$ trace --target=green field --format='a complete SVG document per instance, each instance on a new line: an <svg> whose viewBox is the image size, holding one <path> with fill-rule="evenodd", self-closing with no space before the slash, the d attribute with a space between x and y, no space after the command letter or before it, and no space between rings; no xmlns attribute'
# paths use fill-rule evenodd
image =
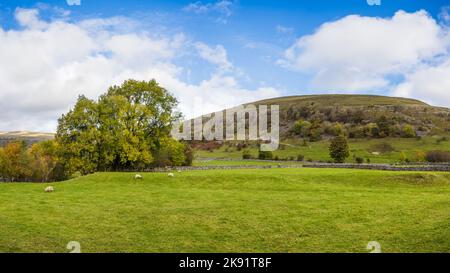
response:
<svg viewBox="0 0 450 273"><path fill-rule="evenodd" d="M411 162L416 161L416 156L418 152L423 152L437 150L450 151L450 141L438 141L444 137L450 139L450 134L439 136L428 136L420 139L394 138L370 139L348 139L351 155L346 162L354 162L353 156L361 157L365 159L369 158L371 163L399 163L402 151ZM281 159L292 157L296 159L299 154L304 156L305 160L322 161L326 162L331 160L328 149L330 144L328 140L316 142L308 142L307 146L303 146L301 139L290 139L282 141L283 145L277 150L273 152L273 156L277 156ZM196 150L196 156L200 159L204 158L215 159L242 159L242 151L232 146L230 147L225 144L220 148L212 151ZM384 151L378 147L388 143L393 149L388 151ZM258 157L258 149L257 146L250 148L253 157Z"/></svg>
<svg viewBox="0 0 450 273"><path fill-rule="evenodd" d="M69 241L80 241L82 252L368 252L365 247L370 240L380 242L383 252L450 252L450 173L394 172L329 169L269 169L265 170L193 171L178 173L172 179L163 173L145 173L143 181L135 181L132 173L99 173L66 182L52 184L55 188L55 193L44 193L44 188L49 184L34 184L24 183L0 184L0 252L68 252L66 246Z"/></svg>

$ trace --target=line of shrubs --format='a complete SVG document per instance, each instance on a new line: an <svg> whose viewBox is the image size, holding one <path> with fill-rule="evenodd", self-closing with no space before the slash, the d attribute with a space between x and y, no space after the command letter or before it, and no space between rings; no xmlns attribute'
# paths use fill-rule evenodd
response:
<svg viewBox="0 0 450 273"><path fill-rule="evenodd" d="M444 163L450 162L450 152L446 151L429 151L425 153L423 152L418 152L415 159L412 161L419 162ZM259 151L257 159L253 156L250 150L246 149L247 150L243 150L242 158L247 160L252 159L266 160L285 161L305 161L305 156L301 154L297 155L297 157L291 156L285 158L281 158L277 156L274 156L272 152L268 151ZM365 163L370 164L371 162L370 158L365 158L358 156L354 156L354 160L357 164L361 164ZM401 153L399 161L407 163L413 160L408 159L404 153ZM311 159L307 159L307 161L312 161Z"/></svg>

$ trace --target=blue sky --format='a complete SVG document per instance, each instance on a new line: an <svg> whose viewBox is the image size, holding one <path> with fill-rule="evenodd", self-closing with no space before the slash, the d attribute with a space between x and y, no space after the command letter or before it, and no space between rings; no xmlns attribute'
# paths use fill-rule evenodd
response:
<svg viewBox="0 0 450 273"><path fill-rule="evenodd" d="M7 63L28 76L20 81L22 86L11 80L21 77L12 74L0 79L0 87L9 91L0 91L0 98L4 101L13 100L17 94L31 97L20 105L23 109L14 109L0 117L0 130L23 129L54 130L56 117L68 109L79 92L95 98L105 87L129 77L136 77L140 79L156 78L180 99L180 108L187 116L202 113L269 96L296 95L315 93L365 93L413 97L444 106L450 106L450 84L445 80L439 88L423 78L439 79L450 73L448 28L450 20L448 14L450 2L438 0L382 0L380 5L369 6L366 0L273 1L233 0L205 1L143 1L81 0L79 5L68 5L67 0L41 1L20 0L0 3L0 26L4 34L5 43L12 46L0 48L6 55L8 50L23 48L24 52L13 52L20 59L30 55L29 63L40 64L41 69L26 66L27 60ZM50 90L48 96L55 98L53 103L41 102L36 94L44 89ZM19 113L36 115L36 120L26 118L10 120ZM55 53L48 44L60 44L68 49ZM107 61L120 66L112 72L103 63ZM33 47L44 55L33 62ZM63 40L71 40L70 35L80 35L68 47ZM58 22L62 22L61 29L68 31L55 32ZM372 48L368 40L373 38L376 45ZM98 72L95 84L89 81ZM378 47L393 48L389 49L370 51ZM40 81L33 74L41 72ZM64 55L74 51L71 59ZM141 51L141 58L132 54ZM78 38L81 49L75 47ZM98 20L110 20L107 24ZM89 76L83 73L91 69ZM49 81L57 82L50 86Z"/></svg>

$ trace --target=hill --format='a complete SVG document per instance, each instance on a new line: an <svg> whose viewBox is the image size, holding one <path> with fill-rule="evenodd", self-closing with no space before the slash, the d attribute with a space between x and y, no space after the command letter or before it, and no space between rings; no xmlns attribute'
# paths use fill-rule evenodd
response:
<svg viewBox="0 0 450 273"><path fill-rule="evenodd" d="M442 107L435 107L414 99L369 95L308 95L306 96L294 96L275 98L253 102L244 105L280 105L280 131L282 139L296 138L300 137L312 142L335 135L337 130L343 129L350 138L410 137L443 134L450 131L450 109Z"/></svg>
<svg viewBox="0 0 450 273"><path fill-rule="evenodd" d="M22 140L30 144L46 140L49 140L54 138L54 134L50 133L29 132L27 131L14 131L12 132L0 132L0 146L2 146L9 142L18 140Z"/></svg>
<svg viewBox="0 0 450 273"><path fill-rule="evenodd" d="M263 105L280 105L280 136L282 145L273 155L281 159L296 159L299 154L304 156L305 160L324 161L329 161L328 150L329 140L338 134L345 133L349 139L352 157L360 156L377 163L393 163L398 162L401 153L405 153L409 160L415 161L416 154L428 151L437 150L450 151L450 109L442 107L436 107L414 99L368 95L310 95L306 96L292 96L268 99L246 104ZM250 143L239 144L221 143L194 143L199 157L214 158L242 158L242 149L251 150L253 157L257 156L257 147Z"/></svg>

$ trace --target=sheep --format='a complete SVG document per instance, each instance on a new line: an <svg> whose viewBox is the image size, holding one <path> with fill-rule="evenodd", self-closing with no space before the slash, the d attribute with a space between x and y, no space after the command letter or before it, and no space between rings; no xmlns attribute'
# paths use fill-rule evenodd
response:
<svg viewBox="0 0 450 273"><path fill-rule="evenodd" d="M172 173L168 173L168 177L174 177L174 174Z"/></svg>
<svg viewBox="0 0 450 273"><path fill-rule="evenodd" d="M134 178L136 180L142 180L143 179L142 175L138 174L136 174Z"/></svg>
<svg viewBox="0 0 450 273"><path fill-rule="evenodd" d="M48 193L54 192L54 188L52 186L48 186L50 187L45 188L45 192Z"/></svg>

